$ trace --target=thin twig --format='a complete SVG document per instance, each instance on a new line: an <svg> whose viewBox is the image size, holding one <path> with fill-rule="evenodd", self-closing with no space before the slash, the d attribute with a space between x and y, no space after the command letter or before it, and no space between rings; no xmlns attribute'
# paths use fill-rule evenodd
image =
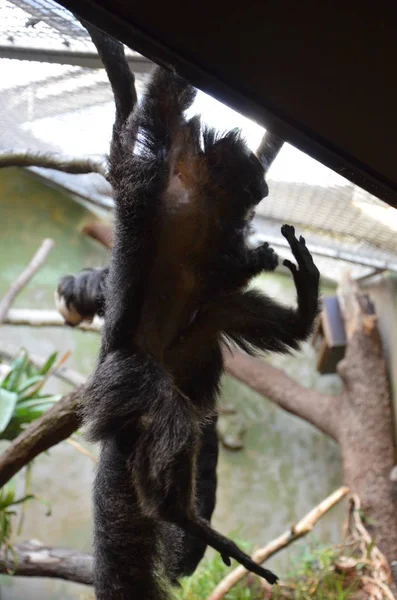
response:
<svg viewBox="0 0 397 600"><path fill-rule="evenodd" d="M89 159L69 159L56 154L24 153L9 152L7 153L0 153L0 168L11 167L35 167L52 169L72 174L85 174L94 172L99 174L106 178L107 172L104 166L99 162Z"/></svg>
<svg viewBox="0 0 397 600"><path fill-rule="evenodd" d="M72 438L69 438L65 441L71 446L82 454L86 456L91 459L94 463L98 462L97 458L89 451L85 448L78 442Z"/></svg>
<svg viewBox="0 0 397 600"><path fill-rule="evenodd" d="M8 312L16 297L32 278L38 270L44 263L48 255L54 244L53 239L45 239L31 260L29 264L10 287L4 296L0 303L0 323L4 322Z"/></svg>
<svg viewBox="0 0 397 600"><path fill-rule="evenodd" d="M365 527L362 518L360 497L356 494L352 494L349 499L350 503L350 508L346 530L346 538L348 542L354 542L356 546L359 555L356 560L356 564L365 564L365 573L361 575L361 581L368 587L374 586L380 590L378 596L389 600L393 600L394 596L388 585L392 580L392 573L391 568L385 556L374 543L373 539ZM372 596L376 599L376 594Z"/></svg>
<svg viewBox="0 0 397 600"><path fill-rule="evenodd" d="M330 495L314 508L304 517L284 533L264 547L255 552L252 557L253 561L259 564L263 562L296 540L304 536L310 532L321 517L325 514L349 492L348 487L341 487ZM207 600L220 600L242 579L249 573L244 567L239 566L227 575L218 585Z"/></svg>
<svg viewBox="0 0 397 600"><path fill-rule="evenodd" d="M58 311L54 310L28 309L10 309L7 316L4 320L4 324L15 325L26 325L36 327L65 327L65 321ZM92 323L83 322L74 328L84 331L90 331L97 332L101 330L102 321L99 317L95 317Z"/></svg>

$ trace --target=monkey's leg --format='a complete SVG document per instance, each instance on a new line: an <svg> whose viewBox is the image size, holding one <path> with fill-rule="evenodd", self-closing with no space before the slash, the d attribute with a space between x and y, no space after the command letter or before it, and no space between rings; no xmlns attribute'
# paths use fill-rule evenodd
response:
<svg viewBox="0 0 397 600"><path fill-rule="evenodd" d="M84 320L92 320L95 315L103 316L104 312L106 284L108 273L108 267L96 269L84 269L76 275L66 275L60 281L55 296L57 308L64 318L66 323L70 325L75 326Z"/></svg>

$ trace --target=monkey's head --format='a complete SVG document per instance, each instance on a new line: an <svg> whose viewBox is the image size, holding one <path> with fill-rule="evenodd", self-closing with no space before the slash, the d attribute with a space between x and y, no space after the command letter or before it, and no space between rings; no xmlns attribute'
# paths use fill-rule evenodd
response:
<svg viewBox="0 0 397 600"><path fill-rule="evenodd" d="M233 130L220 138L211 130L206 130L204 134L204 149L211 178L220 192L218 197L221 202L222 217L229 215L234 219L246 221L252 218L257 204L268 195L268 187L264 177L264 169L258 158L247 146L241 135L239 130Z"/></svg>

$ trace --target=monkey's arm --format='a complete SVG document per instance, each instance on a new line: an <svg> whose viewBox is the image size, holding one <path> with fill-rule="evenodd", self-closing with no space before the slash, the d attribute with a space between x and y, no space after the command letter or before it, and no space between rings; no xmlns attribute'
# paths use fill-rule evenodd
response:
<svg viewBox="0 0 397 600"><path fill-rule="evenodd" d="M237 289L245 287L252 278L263 272L271 272L275 270L278 264L278 257L274 250L266 242L253 250L247 247L244 239L238 239L233 243L229 243L233 251L229 254L222 254L214 264L213 272L209 274L210 278L218 288L223 290L223 292L234 291Z"/></svg>
<svg viewBox="0 0 397 600"><path fill-rule="evenodd" d="M226 301L221 309L222 314L220 320L221 326L224 333L246 351L260 350L282 352L298 348L300 342L305 340L310 334L316 317L320 311L319 294L319 272L302 236L298 240L295 236L295 231L292 226L284 225L281 231L290 244L292 252L298 264L298 268L288 260L283 263L291 270L297 291L297 309L288 308L281 305L257 291L251 290L247 292L231 295Z"/></svg>
<svg viewBox="0 0 397 600"><path fill-rule="evenodd" d="M247 352L254 353L259 350L279 352L283 353L299 347L299 343L310 335L315 319L320 309L319 296L319 273L307 248L303 238L296 240L294 228L285 225L282 229L283 234L289 241L293 254L297 261L299 268L287 260L283 263L291 270L296 285L298 305L296 309L285 307L256 290L226 294L216 298L201 309L192 325L176 342L170 352L173 362L177 364L183 358L186 371L189 364L195 365L197 353L219 339L219 332L236 343Z"/></svg>

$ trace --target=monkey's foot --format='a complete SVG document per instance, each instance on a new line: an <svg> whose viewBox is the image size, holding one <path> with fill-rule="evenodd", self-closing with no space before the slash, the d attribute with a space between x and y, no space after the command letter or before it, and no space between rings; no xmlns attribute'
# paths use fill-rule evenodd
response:
<svg viewBox="0 0 397 600"><path fill-rule="evenodd" d="M66 324L74 327L78 325L82 322L88 320L85 316L81 315L73 303L74 291L74 277L69 275L62 278L55 293L55 301L56 307L64 319Z"/></svg>

